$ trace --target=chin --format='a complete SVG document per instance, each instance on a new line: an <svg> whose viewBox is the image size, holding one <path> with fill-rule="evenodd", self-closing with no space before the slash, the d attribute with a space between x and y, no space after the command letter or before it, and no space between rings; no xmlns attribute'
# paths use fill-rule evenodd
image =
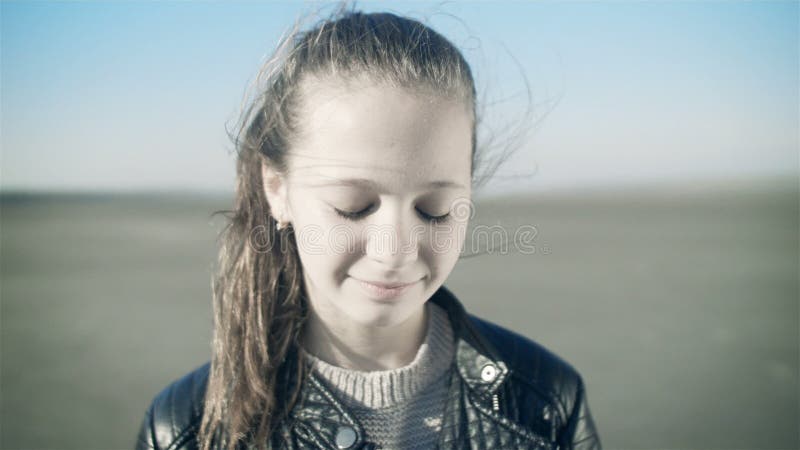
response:
<svg viewBox="0 0 800 450"><path fill-rule="evenodd" d="M378 301L362 295L357 303L359 306L350 310L348 315L356 322L365 326L378 327L383 327L394 326L402 323L414 314L424 303L422 300L416 300L412 297L398 298L394 299L390 302Z"/></svg>

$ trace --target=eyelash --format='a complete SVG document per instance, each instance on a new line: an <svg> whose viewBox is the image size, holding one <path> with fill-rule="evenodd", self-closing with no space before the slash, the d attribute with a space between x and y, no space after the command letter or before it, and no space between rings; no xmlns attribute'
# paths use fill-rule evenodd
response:
<svg viewBox="0 0 800 450"><path fill-rule="evenodd" d="M357 221L364 217L367 211L371 209L371 206L361 211L355 212L350 212L342 211L334 207L336 214L345 219L353 221ZM431 223L436 224L444 222L448 220L450 216L450 212L441 216L431 216L422 212L417 210L424 219L425 220Z"/></svg>

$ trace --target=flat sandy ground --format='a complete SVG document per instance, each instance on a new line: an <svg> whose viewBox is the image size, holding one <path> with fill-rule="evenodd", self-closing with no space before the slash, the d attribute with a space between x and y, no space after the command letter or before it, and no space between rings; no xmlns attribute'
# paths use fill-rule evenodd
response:
<svg viewBox="0 0 800 450"><path fill-rule="evenodd" d="M536 227L532 253L522 253L510 242L504 253L500 239L492 249L475 240L475 249L486 254L462 259L446 284L473 312L540 342L574 365L586 379L590 405L607 449L705 448L798 449L798 377L798 196L785 181L715 187L540 195L479 202L473 227L500 225L509 241L520 226ZM216 250L215 236L224 219L210 217L211 211L230 207L224 196L112 196L3 197L1 214L2 387L1 448L114 449L132 448L144 409L160 388L208 359L211 316L210 278Z"/></svg>

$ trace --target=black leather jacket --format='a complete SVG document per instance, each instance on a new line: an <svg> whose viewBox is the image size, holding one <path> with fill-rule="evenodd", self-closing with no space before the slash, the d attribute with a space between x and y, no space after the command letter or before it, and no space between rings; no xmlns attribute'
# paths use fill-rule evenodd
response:
<svg viewBox="0 0 800 450"><path fill-rule="evenodd" d="M448 311L456 341L455 369L451 378L438 449L600 449L601 445L588 405L582 378L569 364L536 343L511 331L467 313L458 299L442 286L430 299ZM282 424L272 442L277 449L372 449L378 447L367 441L362 428L355 419L313 373L302 388L300 399L290 415L291 419ZM146 413L139 432L136 449L195 449L209 367L207 363L171 384L156 396Z"/></svg>

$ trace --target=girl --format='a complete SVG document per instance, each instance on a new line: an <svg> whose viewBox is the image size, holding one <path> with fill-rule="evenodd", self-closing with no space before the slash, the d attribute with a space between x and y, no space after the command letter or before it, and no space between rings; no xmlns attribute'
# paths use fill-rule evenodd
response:
<svg viewBox="0 0 800 450"><path fill-rule="evenodd" d="M387 13L373 14L342 12L309 30L287 38L267 67L267 87L248 109L236 143L238 151L236 205L222 241L219 272L215 284L213 360L162 390L149 407L138 438L138 449L322 448L327 449L533 448L537 449L600 448L580 375L565 362L527 338L467 313L459 300L442 285L454 267L465 240L476 161L476 94L471 70L460 52L445 38L419 22Z"/></svg>

